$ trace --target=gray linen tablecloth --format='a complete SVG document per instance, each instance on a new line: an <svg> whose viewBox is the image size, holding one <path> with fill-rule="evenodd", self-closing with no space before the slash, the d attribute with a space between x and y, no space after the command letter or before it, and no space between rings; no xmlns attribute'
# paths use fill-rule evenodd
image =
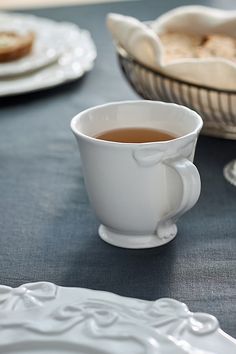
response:
<svg viewBox="0 0 236 354"><path fill-rule="evenodd" d="M97 233L98 222L89 204L84 186L77 146L69 127L71 118L80 111L88 107L111 101L137 98L120 73L111 40L105 26L105 16L110 11L133 15L143 20L152 19L173 7L191 3L187 1L167 0L165 1L135 1L89 6L43 9L31 11L35 14L59 20L74 22L91 31L98 50L98 56L94 70L77 82L43 92L10 98L0 99L0 283L15 287L26 282L46 280L65 286L86 287L114 292L121 295L153 300L162 297L172 297L188 304L191 310L211 313L219 319L222 329L236 337L236 189L224 180L222 173L223 166L230 160L236 157L236 142L206 137L199 138L195 161L202 178L202 192L198 204L180 220L178 237L172 242L160 248L145 250L126 250L113 247L100 240ZM234 7L234 1L209 1L197 3L226 8Z"/></svg>

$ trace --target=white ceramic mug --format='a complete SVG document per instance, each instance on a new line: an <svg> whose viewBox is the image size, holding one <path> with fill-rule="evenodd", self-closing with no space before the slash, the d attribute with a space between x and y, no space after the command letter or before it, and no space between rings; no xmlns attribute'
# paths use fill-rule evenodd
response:
<svg viewBox="0 0 236 354"><path fill-rule="evenodd" d="M117 246L127 248L146 248L160 246L172 240L177 232L176 221L181 215L194 206L198 199L201 185L198 170L192 162L194 155L197 139L202 126L202 120L197 113L185 107L173 104L141 100L110 103L85 110L72 119L71 127L79 145L85 182L90 201L100 221L99 234L104 241ZM178 138L169 141L145 143L122 143L100 140L93 137L98 134L113 129L126 127L142 127L163 130L178 136Z"/></svg>

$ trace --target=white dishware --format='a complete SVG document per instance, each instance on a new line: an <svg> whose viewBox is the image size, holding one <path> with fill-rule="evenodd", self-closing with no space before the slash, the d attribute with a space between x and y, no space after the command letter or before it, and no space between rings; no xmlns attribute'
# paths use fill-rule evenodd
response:
<svg viewBox="0 0 236 354"><path fill-rule="evenodd" d="M7 354L103 354L121 354L125 353L140 354L220 354L224 353L235 354L236 350L236 341L221 330L218 321L214 316L202 312L192 313L185 304L170 298L164 298L154 301L147 301L122 297L111 293L80 288L71 288L59 287L54 284L45 282L23 284L17 288L13 288L6 286L0 286L0 353Z"/></svg>
<svg viewBox="0 0 236 354"><path fill-rule="evenodd" d="M34 46L31 53L25 57L20 59L9 62L4 63L0 63L0 78L7 78L31 72L42 68L56 61L59 57L60 53L49 47L38 42Z"/></svg>
<svg viewBox="0 0 236 354"><path fill-rule="evenodd" d="M200 179L198 171L194 164L192 163L197 139L202 126L202 121L199 115L186 107L159 102L145 101L126 101L107 104L89 109L80 113L72 119L71 126L79 145L85 181L90 201L100 221L99 234L104 241L117 246L127 248L146 248L159 246L171 241L177 234L176 220L197 202L200 192ZM164 130L179 137L169 141L137 144L102 141L93 137L98 134L108 130L129 127L143 127Z"/></svg>
<svg viewBox="0 0 236 354"><path fill-rule="evenodd" d="M96 49L89 32L81 29L74 24L65 22L58 22L29 15L7 14L1 14L0 19L13 18L14 29L18 26L22 25L24 31L33 30L36 34L36 46L32 55L21 59L21 60L6 64L0 64L0 93L0 97L36 91L56 86L79 78L86 72L92 69L96 55Z"/></svg>
<svg viewBox="0 0 236 354"><path fill-rule="evenodd" d="M0 13L0 31L10 31L18 33L20 35L24 35L30 32L33 32L35 37L32 52L21 59L15 60L8 62L0 63L0 78L1 78L24 74L41 68L55 62L59 57L63 49L60 40L60 30L59 32L60 25L55 25L52 20L42 19L34 16L17 14Z"/></svg>

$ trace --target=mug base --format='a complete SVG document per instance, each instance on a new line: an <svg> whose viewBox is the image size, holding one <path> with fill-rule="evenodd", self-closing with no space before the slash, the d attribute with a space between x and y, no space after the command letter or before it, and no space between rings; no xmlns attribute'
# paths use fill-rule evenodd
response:
<svg viewBox="0 0 236 354"><path fill-rule="evenodd" d="M175 227L176 232L170 234L164 237L160 237L156 234L146 235L137 235L121 234L101 224L98 230L99 235L102 240L114 246L130 249L141 249L158 247L163 245L169 242L174 239L177 233L177 228Z"/></svg>

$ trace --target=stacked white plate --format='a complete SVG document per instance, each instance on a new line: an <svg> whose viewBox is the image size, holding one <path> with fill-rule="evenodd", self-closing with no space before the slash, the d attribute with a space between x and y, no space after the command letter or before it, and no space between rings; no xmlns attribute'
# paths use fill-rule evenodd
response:
<svg viewBox="0 0 236 354"><path fill-rule="evenodd" d="M205 313L192 313L185 304L173 299L163 298L153 302L121 297L111 293L79 288L64 288L51 283L41 282L25 284L17 288L13 288L6 286L0 286L0 353L7 354L142 354L236 354L236 341L221 330L215 317Z"/></svg>
<svg viewBox="0 0 236 354"><path fill-rule="evenodd" d="M6 31L26 32L30 31L35 33L35 43L31 54L21 59L5 63L0 63L0 97L36 91L56 86L79 78L86 72L92 69L96 55L96 49L89 32L81 29L74 24L65 22L56 22L52 20L29 15L17 14L0 13L0 31Z"/></svg>

